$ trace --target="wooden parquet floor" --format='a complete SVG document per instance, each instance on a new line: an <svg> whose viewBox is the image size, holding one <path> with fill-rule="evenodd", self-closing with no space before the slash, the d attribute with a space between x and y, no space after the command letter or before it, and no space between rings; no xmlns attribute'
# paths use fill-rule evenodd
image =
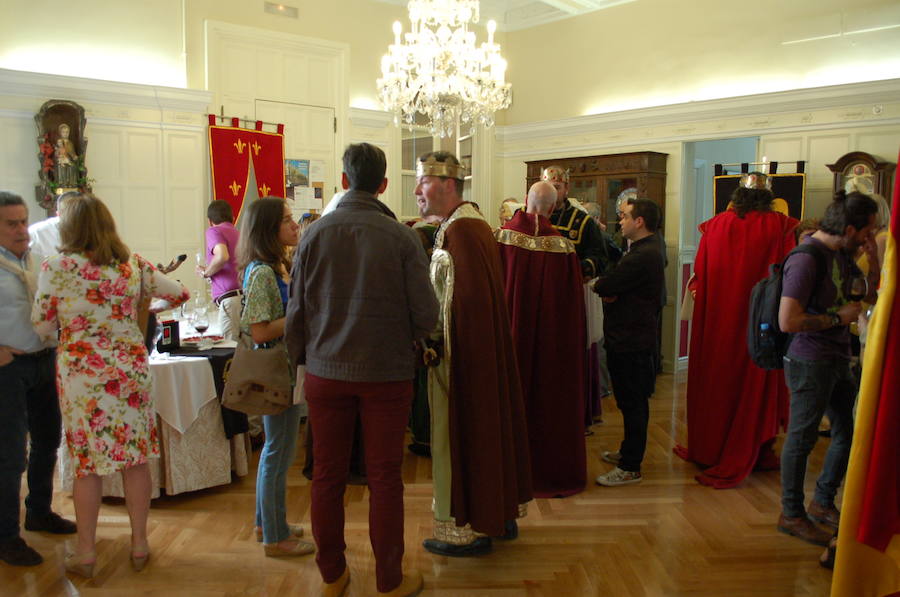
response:
<svg viewBox="0 0 900 597"><path fill-rule="evenodd" d="M581 494L563 500L536 500L520 525L520 538L510 543L496 542L493 554L472 560L433 556L420 546L431 533L430 461L407 453L404 462L406 533L405 568L417 568L425 576L425 596L536 597L540 596L685 597L827 596L832 574L816 564L822 549L776 532L780 490L778 472L755 473L737 489L715 490L694 482L695 467L674 456L671 446L685 437L683 376L662 375L651 403L651 420L643 483L614 488L591 485ZM0 563L0 594L7 596L175 597L288 596L317 595L321 583L313 557L285 559L266 558L253 535L254 475L223 487L155 500L150 514L152 561L142 573L133 573L128 562L129 527L123 501L104 500L98 532L98 567L92 580L66 576L62 567L64 539L23 531L23 537L45 557L45 563L35 568L16 568ZM375 595L374 563L367 535L368 497L365 487L349 487L345 496L347 555L352 574L348 597ZM618 448L622 420L612 400L604 400L604 420L588 440L589 480L610 467L599 459L602 450ZM288 477L288 520L302 522L309 533L309 483L300 473L301 452ZM811 460L806 489L810 495L827 440L820 440ZM73 517L72 499L60 493L55 496L56 510Z"/></svg>

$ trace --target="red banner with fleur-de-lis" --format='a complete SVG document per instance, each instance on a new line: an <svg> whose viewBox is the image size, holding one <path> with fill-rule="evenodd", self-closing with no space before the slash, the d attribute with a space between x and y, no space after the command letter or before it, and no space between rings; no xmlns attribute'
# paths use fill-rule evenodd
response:
<svg viewBox="0 0 900 597"><path fill-rule="evenodd" d="M277 125L278 132L266 132L261 130L263 122L257 121L255 130L238 127L238 119L232 119L232 126L216 126L216 115L209 115L209 151L214 199L223 200L230 202L237 223L245 201L267 196L285 197L284 150L283 125ZM252 163L256 188L247 188L251 184L250 169Z"/></svg>

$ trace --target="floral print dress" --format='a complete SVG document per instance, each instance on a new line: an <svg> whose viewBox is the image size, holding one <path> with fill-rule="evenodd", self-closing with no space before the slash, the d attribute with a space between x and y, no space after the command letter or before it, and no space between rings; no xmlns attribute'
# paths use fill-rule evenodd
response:
<svg viewBox="0 0 900 597"><path fill-rule="evenodd" d="M144 336L137 323L137 309L140 298L158 297L176 306L189 299L189 292L179 283L167 278L140 256L133 254L128 262L99 266L91 263L88 257L76 253L51 256L43 263L31 318L39 335L45 339L55 337L59 329L59 345L57 351L57 384L68 449L76 476L80 478L91 474L104 475L147 462L148 457L159 457L159 446L154 409L150 400L151 380Z"/></svg>

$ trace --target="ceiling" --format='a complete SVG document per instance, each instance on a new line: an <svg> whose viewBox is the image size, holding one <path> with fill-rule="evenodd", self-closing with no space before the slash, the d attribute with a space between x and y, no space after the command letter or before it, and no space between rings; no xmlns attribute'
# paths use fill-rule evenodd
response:
<svg viewBox="0 0 900 597"><path fill-rule="evenodd" d="M484 23L493 18L501 31L513 31L525 29L554 21L575 17L583 14L610 7L635 1L636 0L480 0L480 22ZM407 4L409 0L374 0L384 3L402 6Z"/></svg>

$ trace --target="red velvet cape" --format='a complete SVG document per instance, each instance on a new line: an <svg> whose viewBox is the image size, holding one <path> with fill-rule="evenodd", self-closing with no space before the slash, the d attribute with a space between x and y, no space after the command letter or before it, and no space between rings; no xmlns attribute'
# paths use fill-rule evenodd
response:
<svg viewBox="0 0 900 597"><path fill-rule="evenodd" d="M741 219L731 209L700 225L703 234L695 262L696 292L691 331L687 394L688 447L676 446L676 454L708 468L695 477L700 483L718 488L736 487L755 467L775 468L778 462L770 443L787 421L789 398L782 370L765 371L753 364L749 357L746 338L750 295L753 285L768 275L768 265L781 261L795 245L794 231L798 221L773 211L767 212L751 211Z"/></svg>
<svg viewBox="0 0 900 597"><path fill-rule="evenodd" d="M519 211L502 229L521 233L510 237L498 234L500 254L504 269L504 283L524 400L530 450L532 478L535 498L567 497L584 490L587 475L584 433L584 390L586 331L584 298L580 265L575 252L562 253L507 244L517 239L552 236L562 238L546 217L540 217L538 231L535 235L535 216Z"/></svg>
<svg viewBox="0 0 900 597"><path fill-rule="evenodd" d="M469 523L474 530L492 536L504 534L504 522L518 518L518 506L532 500L532 493L527 434L522 397L503 286L503 273L496 241L489 226L483 219L461 218L451 223L445 230L442 248L452 256L455 277L451 307L451 347L449 400L451 467L451 513L458 527Z"/></svg>

